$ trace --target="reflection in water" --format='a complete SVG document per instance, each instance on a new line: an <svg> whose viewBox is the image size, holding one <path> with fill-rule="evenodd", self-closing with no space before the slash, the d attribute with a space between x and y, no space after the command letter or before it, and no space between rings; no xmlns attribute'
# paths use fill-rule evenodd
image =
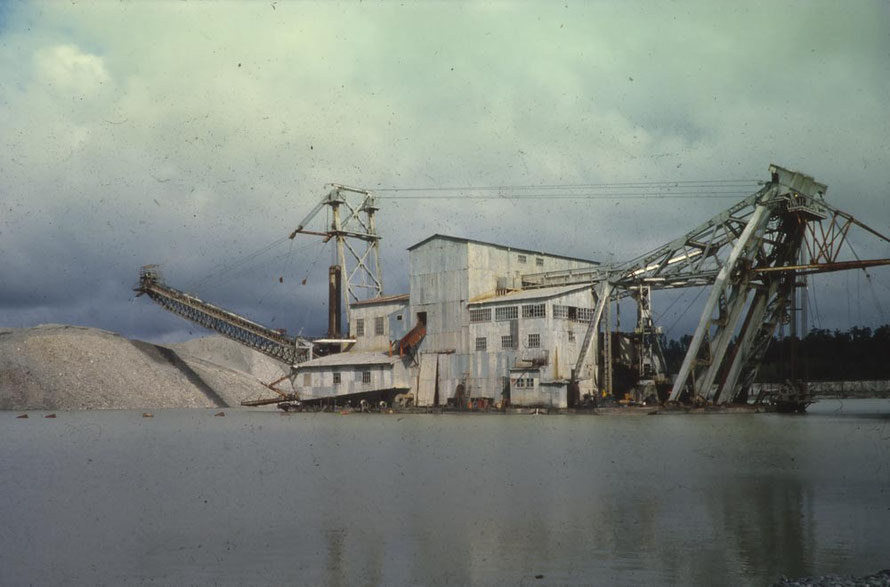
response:
<svg viewBox="0 0 890 587"><path fill-rule="evenodd" d="M708 505L716 520L721 520L728 539L722 550L735 566L770 577L777 577L783 574L796 577L812 574L814 555L814 538L812 502L812 493L794 478L782 483L777 483L772 479L753 478L726 485L721 491L708 500Z"/></svg>
<svg viewBox="0 0 890 587"><path fill-rule="evenodd" d="M571 417L290 415L232 410L224 420L198 410L160 412L150 421L128 412L63 414L56 420L12 420L0 413L0 517L0 584L87 584L149 581L159 583L382 585L416 583L485 584L769 584L781 575L864 574L886 567L890 458L888 421L824 414L817 417L747 416Z"/></svg>
<svg viewBox="0 0 890 587"><path fill-rule="evenodd" d="M347 584L346 577L346 565L344 559L344 539L346 535L346 529L342 528L332 528L325 531L325 536L327 544L327 562L326 567L328 584L338 586Z"/></svg>

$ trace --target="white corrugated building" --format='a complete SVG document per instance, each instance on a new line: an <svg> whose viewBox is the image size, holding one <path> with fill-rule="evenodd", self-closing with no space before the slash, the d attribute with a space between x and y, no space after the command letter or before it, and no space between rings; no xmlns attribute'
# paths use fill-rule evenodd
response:
<svg viewBox="0 0 890 587"><path fill-rule="evenodd" d="M417 406L443 405L449 402L485 397L498 404L509 397L511 405L566 407L570 402L567 387L594 304L589 285L521 290L521 275L540 272L589 268L596 262L436 234L410 247L410 293L353 303L350 307L350 334L357 342L346 352L299 364L297 383L302 397L310 398L385 390L414 392ZM424 324L425 334L406 356L399 357L397 342L420 323ZM590 382L581 381L579 395L590 392Z"/></svg>

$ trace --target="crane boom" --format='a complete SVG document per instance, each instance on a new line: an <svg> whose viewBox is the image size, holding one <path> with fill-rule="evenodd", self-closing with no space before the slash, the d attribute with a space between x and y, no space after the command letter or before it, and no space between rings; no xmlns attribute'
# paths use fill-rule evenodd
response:
<svg viewBox="0 0 890 587"><path fill-rule="evenodd" d="M794 298L799 276L848 269L888 265L890 258L843 260L838 259L850 228L855 225L888 243L889 238L824 201L827 186L803 174L771 164L770 177L759 190L670 243L623 263L522 275L523 288L531 288L588 283L613 301L638 291L639 322L634 332L637 342L645 352L657 348L648 302L648 290L694 287L710 287L704 309L670 393L670 401L680 401L682 395L709 403L729 403L745 400L765 352L779 324L794 318ZM601 316L600 299L580 349L572 378L578 379L590 347L598 361L597 337ZM606 336L604 361L606 373L611 362ZM641 379L646 373L644 360L639 366ZM596 382L596 368L591 375Z"/></svg>
<svg viewBox="0 0 890 587"><path fill-rule="evenodd" d="M145 294L165 309L197 324L287 364L291 365L312 359L313 342L300 336L291 338L281 332L259 324L239 315L204 301L196 297L164 284L156 265L149 265L141 268L139 284L134 290L140 295Z"/></svg>

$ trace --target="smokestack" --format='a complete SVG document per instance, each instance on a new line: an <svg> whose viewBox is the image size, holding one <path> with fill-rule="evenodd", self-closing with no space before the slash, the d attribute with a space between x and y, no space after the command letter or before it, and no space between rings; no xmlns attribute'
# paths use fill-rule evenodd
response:
<svg viewBox="0 0 890 587"><path fill-rule="evenodd" d="M329 323L327 336L330 338L340 338L342 333L341 328L341 269L339 265L334 265L329 268L329 301L328 306L329 310L328 323Z"/></svg>

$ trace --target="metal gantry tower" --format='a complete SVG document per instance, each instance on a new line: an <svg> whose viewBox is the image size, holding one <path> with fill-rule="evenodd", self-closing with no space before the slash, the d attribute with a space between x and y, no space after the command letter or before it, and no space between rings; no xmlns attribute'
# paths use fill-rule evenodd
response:
<svg viewBox="0 0 890 587"><path fill-rule="evenodd" d="M351 302L377 297L383 295L383 283L379 252L380 237L376 231L375 215L378 209L375 197L370 191L331 183L331 189L290 235L291 240L298 234L308 234L324 237L324 242L335 239L342 295L348 323ZM305 228L325 206L330 209L330 224L327 231L313 231Z"/></svg>

